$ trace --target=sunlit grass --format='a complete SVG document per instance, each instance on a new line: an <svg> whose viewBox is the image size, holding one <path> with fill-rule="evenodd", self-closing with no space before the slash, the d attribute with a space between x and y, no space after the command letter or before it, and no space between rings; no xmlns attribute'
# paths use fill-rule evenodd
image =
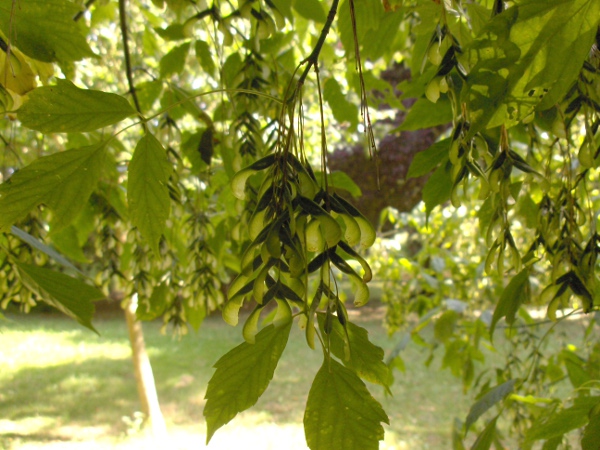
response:
<svg viewBox="0 0 600 450"><path fill-rule="evenodd" d="M139 430L139 407L124 319L119 316L96 320L95 325L100 333L99 337L63 316L12 316L12 322L0 324L0 448L19 450L40 448L49 449L160 448L156 442ZM169 450L205 448L205 423L202 415L206 385L213 372L212 366L219 357L242 341L241 331L224 324L219 317L207 319L198 334L193 333L181 339L160 335L160 323L144 323L147 345L154 371L159 396L169 431ZM369 385L370 390L388 413L391 424L386 430L386 439L380 449L427 449L450 448L451 428L455 416L464 420L473 398L464 396L460 382L447 371L439 371L439 357L429 370L423 364L428 352L412 344L403 354L407 368L405 373L396 372L392 397L386 396L379 386ZM301 331L294 327L289 343L269 388L254 408L241 414L216 433L208 448L214 450L238 448L253 449L306 449L302 425L304 407L311 382L322 361L322 353L307 348ZM370 330L372 340L389 351L394 345L381 326L381 319L372 314L360 319L360 324Z"/></svg>

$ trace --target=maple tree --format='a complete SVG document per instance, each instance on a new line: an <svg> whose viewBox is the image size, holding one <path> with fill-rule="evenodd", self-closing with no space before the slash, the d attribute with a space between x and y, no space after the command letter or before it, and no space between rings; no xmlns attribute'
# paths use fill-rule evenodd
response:
<svg viewBox="0 0 600 450"><path fill-rule="evenodd" d="M532 365L511 364L475 382L475 361L481 359L481 341L491 344L502 319L508 337L519 343L518 324L531 322L526 306L545 306L549 320L558 320L565 307L598 317L597 253L598 167L600 159L600 4L595 0L502 1L256 0L222 1L163 0L141 1L0 0L0 103L4 112L0 194L1 290L3 306L16 301L25 310L43 299L92 330L93 301L116 296L142 320L162 319L180 333L199 327L206 314L221 308L225 321L236 326L243 304L253 305L241 331L245 342L220 358L206 392L207 439L239 413L255 404L270 382L294 321L304 329L308 346L323 349L324 359L308 395L304 422L307 442L311 449L377 449L388 417L366 387L365 381L390 388L393 366L402 365L400 352L385 363L383 350L369 341L366 331L350 321L342 290L350 285L356 308L368 302L374 264L398 283L384 294L391 326L402 327L413 312L420 320L408 335L417 341L424 326L433 322L435 341L445 347L444 363L470 389L478 385L480 395L455 433L454 448L463 448L462 437L493 407L499 411L480 431L472 448L485 449L503 439L496 426L500 415L511 416L526 448L543 439L545 448L557 448L573 429L581 429L581 446L597 448L600 415L597 362L600 344L593 340L597 319L588 320L589 355L564 351L545 360L535 353ZM344 195L360 195L360 188L344 173L329 170L329 147L362 144L379 178L377 143L384 135L436 128L430 147L416 155L406 177L430 176L421 190L425 209L408 218L389 212L387 220L407 221L422 242L417 250L390 263L368 248L382 245L371 222ZM568 377L576 393L569 399L535 397L543 384ZM393 63L402 64L411 76L395 84L380 74ZM456 236L467 220L484 238L468 246ZM407 111L396 130L384 125L389 110ZM450 253L471 254L473 261L457 263ZM457 216L438 214L450 202ZM492 306L491 318L473 313ZM485 300L478 292L483 285L490 294ZM448 277L454 293L443 292Z"/></svg>

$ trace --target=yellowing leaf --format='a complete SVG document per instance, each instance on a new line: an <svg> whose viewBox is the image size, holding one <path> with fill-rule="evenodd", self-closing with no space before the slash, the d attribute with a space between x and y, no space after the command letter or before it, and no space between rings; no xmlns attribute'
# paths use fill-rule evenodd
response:
<svg viewBox="0 0 600 450"><path fill-rule="evenodd" d="M317 220L313 219L306 227L305 231L306 241L307 250L311 252L318 252L323 250L324 246L324 240L323 235L321 231L321 223Z"/></svg>
<svg viewBox="0 0 600 450"><path fill-rule="evenodd" d="M338 243L342 236L342 230L340 226L335 219L334 219L328 214L324 214L315 217L319 221L321 230L326 243L329 248L334 247Z"/></svg>
<svg viewBox="0 0 600 450"><path fill-rule="evenodd" d="M137 227L142 235L149 243L157 256L159 253L158 243L166 227L166 222L170 213L170 200L167 186L172 167L167 158L166 150L152 134L148 133L138 142L129 166L128 188L127 193L130 215L133 225Z"/></svg>
<svg viewBox="0 0 600 450"><path fill-rule="evenodd" d="M347 214L341 214L341 217L344 222L345 226L344 238L350 246L354 246L358 244L361 240L361 231L359 226L356 220Z"/></svg>
<svg viewBox="0 0 600 450"><path fill-rule="evenodd" d="M21 52L17 48L11 49L10 58L7 58L6 52L0 50L0 84L7 89L19 95L23 95L32 90L36 87L36 76L29 64Z"/></svg>
<svg viewBox="0 0 600 450"><path fill-rule="evenodd" d="M243 296L236 296L228 301L224 306L222 312L222 316L225 322L232 326L237 326L239 319L239 311L242 305L244 298Z"/></svg>
<svg viewBox="0 0 600 450"><path fill-rule="evenodd" d="M28 98L19 111L18 118L24 126L44 133L63 132L84 132L93 131L119 122L135 113L135 111L126 99L120 95L89 89L80 89L69 81L58 79L56 85L39 87L29 93Z"/></svg>
<svg viewBox="0 0 600 450"><path fill-rule="evenodd" d="M245 189L246 183L248 178L257 171L247 168L236 173L234 177L231 182L231 184L234 196L241 200L245 200Z"/></svg>
<svg viewBox="0 0 600 450"><path fill-rule="evenodd" d="M102 142L91 146L64 151L40 158L14 174L9 180L0 186L0 230L7 230L9 226L23 217L39 204L45 204L55 213L52 225L53 231L57 231L71 223L82 209L95 187L100 176L105 154L105 143Z"/></svg>
<svg viewBox="0 0 600 450"><path fill-rule="evenodd" d="M255 339L258 332L258 323L260 319L260 315L262 311L262 306L259 306L254 310L246 320L242 332L243 336L247 343L251 344L255 344Z"/></svg>

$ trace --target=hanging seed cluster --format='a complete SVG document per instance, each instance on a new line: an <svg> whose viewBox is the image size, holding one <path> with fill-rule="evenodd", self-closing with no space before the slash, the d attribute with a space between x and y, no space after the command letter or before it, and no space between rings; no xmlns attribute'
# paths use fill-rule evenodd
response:
<svg viewBox="0 0 600 450"><path fill-rule="evenodd" d="M300 159L290 151L278 151L259 160L236 174L232 181L233 195L242 200L246 200L246 186L248 179L259 172L263 177L258 193L258 201L247 225L251 241L241 259L241 272L229 288L229 299L223 310L224 320L233 325L237 324L239 310L245 299L253 298L257 305L246 321L243 331L244 338L249 342L253 342L258 329L261 312L271 302L277 302L277 309L272 319L275 326L287 322L296 311L306 325L306 335L309 346L314 347L314 318L318 310L326 312L325 332L331 329L332 320L337 319L343 326L347 320L347 313L343 302L340 298L333 269L337 269L349 279L353 287L355 306L362 306L369 300L368 284L372 276L370 266L353 247L365 249L372 245L375 239L375 230L366 218L344 198L321 187L310 165L305 158ZM349 263L352 259L362 265L362 276Z"/></svg>

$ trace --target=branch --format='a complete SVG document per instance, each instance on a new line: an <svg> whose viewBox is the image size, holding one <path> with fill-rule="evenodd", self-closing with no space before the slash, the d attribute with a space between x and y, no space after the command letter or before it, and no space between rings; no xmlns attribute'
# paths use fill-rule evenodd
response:
<svg viewBox="0 0 600 450"><path fill-rule="evenodd" d="M328 14L326 22L322 30L316 45L311 53L304 61L307 65L304 71L300 77L298 82L299 86L303 84L311 68L317 64L319 55L328 34L332 25L334 19L336 15L339 2L339 0L334 0Z"/></svg>
<svg viewBox="0 0 600 450"><path fill-rule="evenodd" d="M140 117L143 121L143 117L135 88L132 74L132 70L128 42L128 32L126 14L126 0L119 0L119 4L120 26L122 34L123 45L126 69L126 74L129 86L129 91L132 96L136 109ZM142 122L144 129L145 127L145 121Z"/></svg>

